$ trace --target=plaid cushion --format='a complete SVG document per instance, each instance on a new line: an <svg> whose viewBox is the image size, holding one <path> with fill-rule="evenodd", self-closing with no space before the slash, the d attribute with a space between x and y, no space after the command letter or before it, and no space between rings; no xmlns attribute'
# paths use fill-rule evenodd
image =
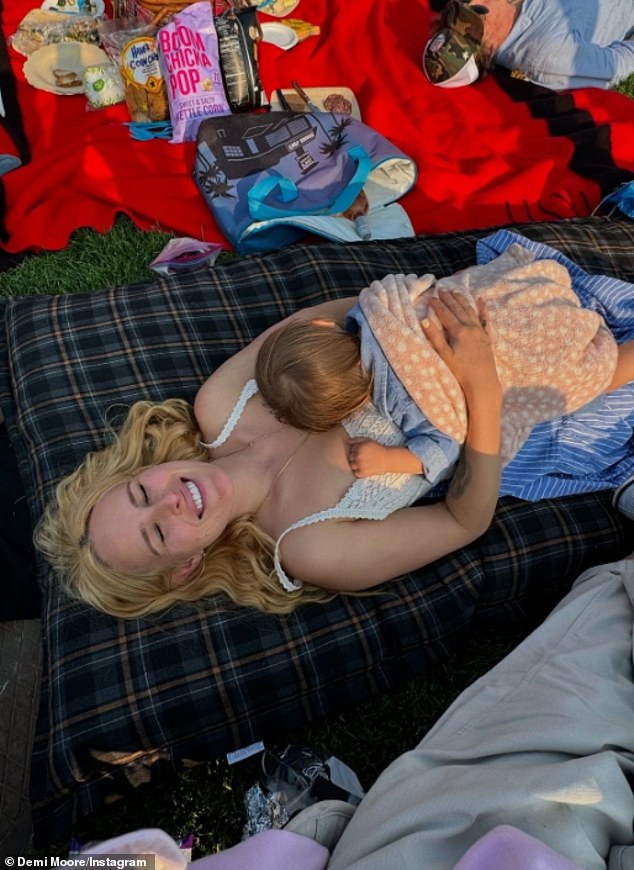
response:
<svg viewBox="0 0 634 870"><path fill-rule="evenodd" d="M632 526L610 508L607 492L539 503L503 500L489 532L473 545L389 585L375 595L306 606L288 618L275 618L210 599L199 610L183 607L152 619L122 623L62 597L55 579L41 566L44 590L42 699L32 764L32 794L37 842L43 845L66 830L74 818L91 811L138 779L139 769L157 771L159 760L207 759L271 734L275 736L385 690L450 653L475 617L492 620L525 617L527 612L542 614L586 566L620 558L631 544ZM443 276L474 262L474 243L485 231L349 246L300 246L134 287L119 287L81 296L33 297L9 301L5 313L8 370L0 374L0 399L16 448L34 518L38 516L57 479L78 463L86 451L106 443L106 420L118 416L133 400L178 395L191 399L209 372L263 329L298 307L358 291L364 284L391 271L431 272ZM554 224L518 225L514 230L561 249L587 269L631 278L632 223L595 218Z"/></svg>

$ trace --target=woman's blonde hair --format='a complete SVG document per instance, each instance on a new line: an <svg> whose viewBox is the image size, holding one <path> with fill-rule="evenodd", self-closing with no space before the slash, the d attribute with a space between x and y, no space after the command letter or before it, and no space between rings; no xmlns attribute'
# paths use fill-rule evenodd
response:
<svg viewBox="0 0 634 870"><path fill-rule="evenodd" d="M372 378L361 366L359 337L343 330L340 326L316 321L295 321L275 330L264 341L257 355L255 377L261 396L279 419L297 428L318 432L328 431L356 411L371 398Z"/></svg>
<svg viewBox="0 0 634 870"><path fill-rule="evenodd" d="M90 454L76 470L58 484L54 499L47 507L36 529L34 543L60 575L68 593L104 612L122 618L140 617L163 610L179 602L193 602L220 592L225 593L235 604L255 607L265 612L284 614L293 611L300 602L332 600L333 593L308 585L291 594L282 589L273 571L273 542L249 516L240 517L228 526L218 540L207 548L203 562L192 578L182 585L172 587L172 569L135 574L113 570L98 559L91 547L87 532L90 515L95 505L108 490L148 466L176 460L208 460L207 452L201 445L191 406L183 400L171 399L159 404L141 401L132 406L122 427L108 447Z"/></svg>

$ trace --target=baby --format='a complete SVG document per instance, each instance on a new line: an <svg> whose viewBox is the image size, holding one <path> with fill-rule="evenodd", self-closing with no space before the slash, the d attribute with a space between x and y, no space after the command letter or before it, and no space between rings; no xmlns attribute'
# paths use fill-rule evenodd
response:
<svg viewBox="0 0 634 870"><path fill-rule="evenodd" d="M361 342L358 333L349 331L333 321L315 320L292 322L268 335L258 353L255 376L261 396L278 418L298 428L313 431L328 431L374 399L374 372L362 364ZM385 473L423 474L432 487L457 461L460 449L459 443L431 425L413 404L406 401L402 413L398 413L398 384L390 369L388 377L392 385L389 417L398 425L406 439L406 447L388 447L368 439L351 439L349 447L350 468L358 478Z"/></svg>
<svg viewBox="0 0 634 870"><path fill-rule="evenodd" d="M618 346L600 314L581 307L566 268L553 260L535 260L528 250L516 244L488 264L468 268L438 282L431 276L389 276L365 289L343 325L328 321L293 322L267 336L256 361L256 380L262 397L278 417L302 430L323 431L336 426L370 400L403 432L404 447L388 447L363 439L350 442L349 465L357 477L393 472L423 474L431 486L449 475L463 444L467 422L464 398L458 385L431 346L419 324L422 317L432 316L426 300L440 288L459 290L486 303L487 330L491 339L503 389L502 456L505 464L515 455L537 423L573 412L600 394L634 380L634 341Z"/></svg>

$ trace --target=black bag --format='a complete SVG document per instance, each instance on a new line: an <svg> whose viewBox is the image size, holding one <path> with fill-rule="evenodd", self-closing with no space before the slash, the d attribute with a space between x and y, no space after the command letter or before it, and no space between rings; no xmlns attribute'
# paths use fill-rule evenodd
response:
<svg viewBox="0 0 634 870"><path fill-rule="evenodd" d="M215 24L218 41L219 55L226 95L232 110L236 112L250 111L263 107L266 103L265 93L259 75L257 42L263 38L255 7L249 6L237 6L233 3L228 3L225 9L215 16Z"/></svg>

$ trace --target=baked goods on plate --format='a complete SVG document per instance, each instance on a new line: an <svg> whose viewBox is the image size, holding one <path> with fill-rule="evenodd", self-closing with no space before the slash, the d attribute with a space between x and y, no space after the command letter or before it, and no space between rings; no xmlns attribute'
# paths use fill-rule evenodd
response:
<svg viewBox="0 0 634 870"><path fill-rule="evenodd" d="M356 98L351 88L340 86L322 86L320 87L307 87L302 89L312 104L320 111L331 112L338 114L349 115L361 121L360 109ZM271 109L278 110L287 108L292 111L310 111L311 108L294 89L280 89L273 92L271 96Z"/></svg>
<svg viewBox="0 0 634 870"><path fill-rule="evenodd" d="M78 94L84 92L83 83L83 74L86 67L107 63L109 59L105 52L96 46L88 43L74 43L68 42L43 46L28 57L23 69L26 79L33 87L59 95Z"/></svg>

